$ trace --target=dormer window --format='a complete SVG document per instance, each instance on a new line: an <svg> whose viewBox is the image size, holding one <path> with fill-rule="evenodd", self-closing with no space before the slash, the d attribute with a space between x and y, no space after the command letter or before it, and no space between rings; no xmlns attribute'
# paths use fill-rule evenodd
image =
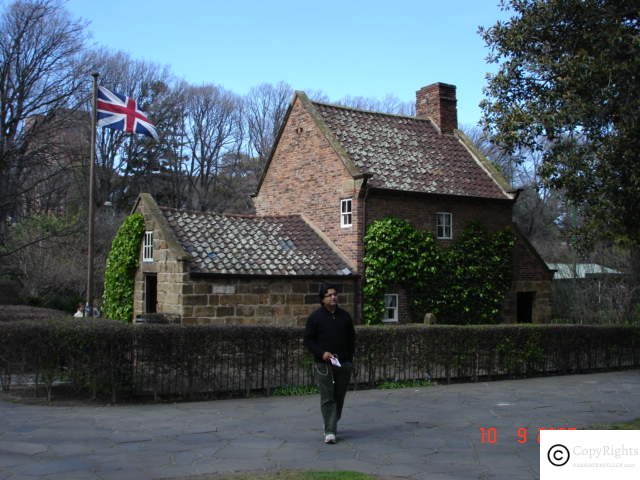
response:
<svg viewBox="0 0 640 480"><path fill-rule="evenodd" d="M153 262L153 231L145 231L144 235L143 244L143 262Z"/></svg>
<svg viewBox="0 0 640 480"><path fill-rule="evenodd" d="M452 239L452 214L447 212L440 212L436 214L436 231L438 239Z"/></svg>
<svg viewBox="0 0 640 480"><path fill-rule="evenodd" d="M345 228L352 227L352 198L346 199L341 199L341 211L340 220L341 228Z"/></svg>

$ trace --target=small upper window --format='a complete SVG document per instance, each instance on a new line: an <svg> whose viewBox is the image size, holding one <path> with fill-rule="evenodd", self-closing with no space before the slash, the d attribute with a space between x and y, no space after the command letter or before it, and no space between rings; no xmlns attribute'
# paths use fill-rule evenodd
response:
<svg viewBox="0 0 640 480"><path fill-rule="evenodd" d="M436 214L437 219L436 223L437 239L452 239L452 213L441 212Z"/></svg>
<svg viewBox="0 0 640 480"><path fill-rule="evenodd" d="M143 262L153 262L153 231L145 231L144 235L143 246Z"/></svg>
<svg viewBox="0 0 640 480"><path fill-rule="evenodd" d="M384 296L385 314L384 312L383 322L398 322L398 294L385 294Z"/></svg>
<svg viewBox="0 0 640 480"><path fill-rule="evenodd" d="M352 199L351 198L347 199L341 199L341 228L352 227Z"/></svg>

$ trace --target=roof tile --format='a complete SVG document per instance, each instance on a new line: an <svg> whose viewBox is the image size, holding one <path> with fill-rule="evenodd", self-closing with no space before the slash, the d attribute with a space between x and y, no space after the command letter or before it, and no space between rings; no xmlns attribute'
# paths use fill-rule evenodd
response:
<svg viewBox="0 0 640 480"><path fill-rule="evenodd" d="M218 273L246 275L282 275L286 276L309 275L351 275L349 267L316 233L300 216L255 216L223 215L210 212L196 212L160 207L168 223L182 246L192 257L191 270L196 273Z"/></svg>
<svg viewBox="0 0 640 480"><path fill-rule="evenodd" d="M353 109L339 106L313 102L314 107L358 168L362 171L373 175L370 181L371 187L414 192L506 199L505 193L478 163L456 136L440 134L429 120Z"/></svg>

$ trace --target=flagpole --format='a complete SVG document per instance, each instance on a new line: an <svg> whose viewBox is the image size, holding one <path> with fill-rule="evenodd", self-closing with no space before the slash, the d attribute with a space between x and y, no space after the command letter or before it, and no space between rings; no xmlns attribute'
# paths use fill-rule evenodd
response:
<svg viewBox="0 0 640 480"><path fill-rule="evenodd" d="M88 262L87 275L85 316L92 316L93 312L94 266L94 226L95 222L94 201L94 167L96 152L95 153L96 135L96 122L97 114L96 110L98 82L99 73L92 73L93 81L92 109L91 118L91 136L90 153L89 170L88 221Z"/></svg>

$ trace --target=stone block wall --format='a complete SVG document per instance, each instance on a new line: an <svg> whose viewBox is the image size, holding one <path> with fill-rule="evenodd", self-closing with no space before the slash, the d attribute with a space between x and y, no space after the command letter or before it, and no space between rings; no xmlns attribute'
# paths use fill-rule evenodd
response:
<svg viewBox="0 0 640 480"><path fill-rule="evenodd" d="M145 231L153 231L153 262L144 262L142 256L142 244L139 253L139 267L135 276L134 299L134 318L139 315L147 313L145 307L146 303L145 280L146 275L155 275L157 279L157 295L156 312L162 313L177 317L181 317L183 313L182 294L184 285L189 282L188 263L181 258L174 245L169 240L162 224L159 211L152 211L152 206L143 201L136 206L136 212L142 213L145 219Z"/></svg>
<svg viewBox="0 0 640 480"><path fill-rule="evenodd" d="M535 292L535 297L532 313L532 323L546 323L550 321L552 317L552 311L551 294L552 285L551 281L537 280L530 280L526 281L514 281L512 289L505 298L502 315L507 323L517 323L517 296L518 292Z"/></svg>
<svg viewBox="0 0 640 480"><path fill-rule="evenodd" d="M242 325L303 326L309 314L320 306L318 292L321 280L300 278L282 279L271 279L263 277L245 278L218 277L216 278L197 278L183 285L183 310L182 323L190 325ZM355 279L344 281L325 281L338 287L339 295L339 305L354 315Z"/></svg>

